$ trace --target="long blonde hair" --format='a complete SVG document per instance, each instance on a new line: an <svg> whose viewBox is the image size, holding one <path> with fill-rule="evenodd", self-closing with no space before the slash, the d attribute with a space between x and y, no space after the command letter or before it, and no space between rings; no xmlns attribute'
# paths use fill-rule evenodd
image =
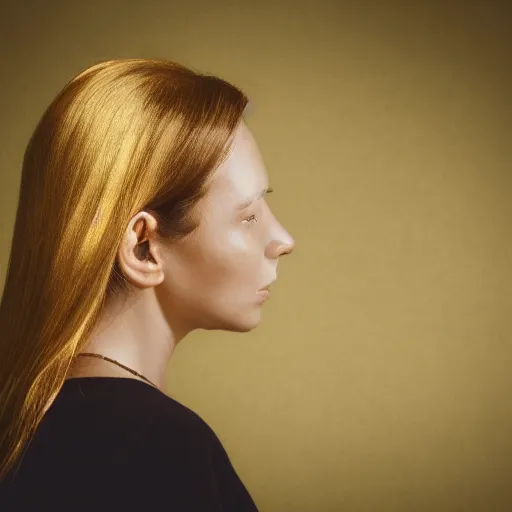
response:
<svg viewBox="0 0 512 512"><path fill-rule="evenodd" d="M111 297L128 293L130 286L117 265L116 254L129 220L142 209L158 218L158 235L170 242L191 233L199 222L191 216L192 209L206 192L206 180L229 154L234 134L249 100L240 89L217 77L199 73L171 61L151 59L117 59L96 63L69 81L45 111L29 141L24 156L18 206L5 285L0 306L0 479L5 477L31 439L44 414L46 404L59 392L75 354L83 348L102 310Z"/></svg>

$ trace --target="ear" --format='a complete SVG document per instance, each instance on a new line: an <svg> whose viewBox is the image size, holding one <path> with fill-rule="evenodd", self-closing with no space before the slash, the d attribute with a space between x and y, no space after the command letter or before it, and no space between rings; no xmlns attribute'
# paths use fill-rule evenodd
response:
<svg viewBox="0 0 512 512"><path fill-rule="evenodd" d="M139 288L147 288L156 286L162 283L164 279L164 261L162 257L162 245L158 243L157 222L153 216L143 211L136 214L130 221L126 230L117 255L119 266L123 273L129 281Z"/></svg>

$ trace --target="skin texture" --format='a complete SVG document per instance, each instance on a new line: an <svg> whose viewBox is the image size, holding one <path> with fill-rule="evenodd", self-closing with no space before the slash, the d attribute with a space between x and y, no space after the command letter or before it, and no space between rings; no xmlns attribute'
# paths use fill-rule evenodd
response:
<svg viewBox="0 0 512 512"><path fill-rule="evenodd" d="M293 252L295 241L277 220L263 196L241 211L237 206L249 196L269 187L268 176L258 147L247 125L242 121L235 135L232 153L210 178L208 194L198 203L195 214L200 216L200 224L196 231L180 241L170 244L159 239L155 232L156 219L145 211L140 212L131 219L118 252L120 266L134 287L134 292L125 303L120 299L105 311L83 352L94 352L114 359L143 375L161 389L165 388L167 366L177 343L195 329L218 329L239 332L251 331L260 323L263 300L258 291L276 279L279 256ZM84 376L110 376L139 378L114 364L94 357L79 357L70 369L68 378Z"/></svg>

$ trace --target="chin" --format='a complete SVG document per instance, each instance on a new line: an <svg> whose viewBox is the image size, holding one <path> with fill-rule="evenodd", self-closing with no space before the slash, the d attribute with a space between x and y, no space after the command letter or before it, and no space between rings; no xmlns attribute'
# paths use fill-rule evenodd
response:
<svg viewBox="0 0 512 512"><path fill-rule="evenodd" d="M250 312L227 315L213 319L208 325L203 327L205 330L221 330L233 332L249 332L258 327L261 321L261 312L260 309Z"/></svg>

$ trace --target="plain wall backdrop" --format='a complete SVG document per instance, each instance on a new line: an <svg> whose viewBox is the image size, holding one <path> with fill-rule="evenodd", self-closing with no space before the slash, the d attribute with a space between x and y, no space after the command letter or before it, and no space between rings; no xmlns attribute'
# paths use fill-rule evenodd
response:
<svg viewBox="0 0 512 512"><path fill-rule="evenodd" d="M1 280L5 277L20 181L23 152L42 112L70 78L96 61L120 57L166 58L227 79L244 89L255 106L248 123L259 143L274 191L268 203L298 243L294 253L280 260L271 300L264 305L261 327L247 334L197 331L179 343L169 366L169 393L202 416L213 427L261 512L477 512L512 511L512 379L511 266L512 261L511 92L512 9L504 2L310 1L190 1L186 2L93 0L84 3L53 1L4 3L0 20L0 146Z"/></svg>

